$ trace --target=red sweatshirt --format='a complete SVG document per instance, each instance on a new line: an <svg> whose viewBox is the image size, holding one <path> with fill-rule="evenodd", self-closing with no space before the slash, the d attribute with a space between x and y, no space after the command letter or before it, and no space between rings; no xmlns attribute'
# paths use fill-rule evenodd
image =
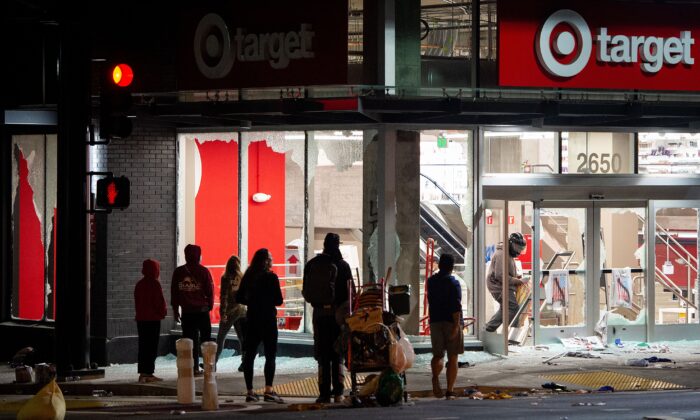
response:
<svg viewBox="0 0 700 420"><path fill-rule="evenodd" d="M145 276L136 284L134 292L136 315L135 317L136 321L158 321L164 319L167 313L167 308L159 278L159 274L160 270L158 261L148 259L143 262L142 274Z"/></svg>

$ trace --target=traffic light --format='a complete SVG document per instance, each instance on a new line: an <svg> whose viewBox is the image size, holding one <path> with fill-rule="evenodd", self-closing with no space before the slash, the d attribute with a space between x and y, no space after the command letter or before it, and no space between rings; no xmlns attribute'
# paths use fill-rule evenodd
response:
<svg viewBox="0 0 700 420"><path fill-rule="evenodd" d="M100 137L104 139L115 138L124 138L129 136L132 131L132 124L127 114L133 103L132 99L130 86L134 76L133 71L129 65L125 64L117 64L107 66L107 71L104 75L101 85L100 100Z"/></svg>
<svg viewBox="0 0 700 420"><path fill-rule="evenodd" d="M108 209L123 209L128 207L130 203L130 180L126 177L123 176L119 177L108 177L97 180L97 189L95 201L97 207Z"/></svg>

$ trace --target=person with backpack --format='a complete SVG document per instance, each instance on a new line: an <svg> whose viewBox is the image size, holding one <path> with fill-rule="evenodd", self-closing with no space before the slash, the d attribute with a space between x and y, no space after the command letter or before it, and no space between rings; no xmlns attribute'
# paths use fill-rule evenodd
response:
<svg viewBox="0 0 700 420"><path fill-rule="evenodd" d="M335 233L328 233L324 240L323 252L308 261L304 270L302 295L313 308L314 350L314 356L318 363L318 381L320 397L315 402L320 403L330 403L332 394L335 403L341 402L344 389L344 377L341 365L341 356L335 351L334 344L340 335L341 331L336 318L336 311L348 301L348 282L352 281L351 270L348 263L343 260L339 247L341 238Z"/></svg>
<svg viewBox="0 0 700 420"><path fill-rule="evenodd" d="M193 339L193 354L194 372L197 377L202 375L199 364L199 350L202 342L211 341L211 323L209 314L214 304L214 287L211 274L207 268L200 264L201 256L201 248L197 245L189 244L184 249L186 264L177 267L173 273L171 288L171 303L175 322L181 322L183 338Z"/></svg>
<svg viewBox="0 0 700 420"><path fill-rule="evenodd" d="M242 278L240 258L234 255L228 259L224 273L221 278L220 293L220 319L219 328L217 336L217 353L216 358L217 362L223 350L226 337L232 326L234 327L239 343L242 355L243 354L245 335L245 327L246 307L237 301L237 295ZM238 369L239 373L243 371L242 362Z"/></svg>
<svg viewBox="0 0 700 420"><path fill-rule="evenodd" d="M253 366L259 344L263 342L265 359L264 373L265 379L264 401L269 402L284 403L283 399L273 390L273 381L275 373L277 344L278 340L277 307L283 305L283 298L278 277L272 270L272 256L266 248L262 248L256 251L248 268L242 278L237 297L239 303L247 306L247 333L243 358L243 372L247 389L246 402L259 402L259 396L253 391Z"/></svg>

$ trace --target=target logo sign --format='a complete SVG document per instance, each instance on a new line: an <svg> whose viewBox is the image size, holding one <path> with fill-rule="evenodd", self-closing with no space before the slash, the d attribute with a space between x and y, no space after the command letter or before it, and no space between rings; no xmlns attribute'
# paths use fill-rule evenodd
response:
<svg viewBox="0 0 700 420"><path fill-rule="evenodd" d="M545 21L540 30L536 42L536 52L540 63L549 74L560 77L573 77L582 71L588 63L592 50L592 39L590 30L586 22L581 15L572 10L564 9L554 13ZM569 28L559 32L553 40L554 31L560 24L566 24ZM567 63L562 63L555 54L565 57L573 56L573 60Z"/></svg>
<svg viewBox="0 0 700 420"><path fill-rule="evenodd" d="M499 83L503 86L668 90L700 91L700 66L695 66L695 58L700 52L694 36L700 33L700 6L644 3L626 3L617 7L609 2L577 0L553 0L529 1L503 0L499 5Z"/></svg>

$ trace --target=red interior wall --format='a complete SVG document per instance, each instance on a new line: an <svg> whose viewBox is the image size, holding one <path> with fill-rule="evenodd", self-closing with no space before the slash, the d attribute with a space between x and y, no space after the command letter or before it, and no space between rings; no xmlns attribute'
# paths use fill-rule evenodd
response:
<svg viewBox="0 0 700 420"><path fill-rule="evenodd" d="M687 287L688 273L688 266L679 264L675 260L679 258L673 251L669 251L669 258L674 266L674 274L670 275L666 275L678 286L684 289ZM657 243L655 247L656 261L656 266L662 269L666 260L667 250L666 244L661 243ZM692 244L683 244L682 246L693 256L697 258L697 246ZM691 278L691 287L694 287L695 283L695 272L691 271L690 280ZM686 256L682 251L681 253L685 258ZM673 246L679 251L678 246Z"/></svg>
<svg viewBox="0 0 700 420"><path fill-rule="evenodd" d="M262 141L250 143L249 149L248 194L248 254L250 260L258 248L268 248L272 255L274 264L284 264L285 230L285 155L281 153L276 153ZM252 195L258 192L262 192L271 195L270 200L264 203L257 203L252 200ZM283 267L274 270L280 277L284 275Z"/></svg>
<svg viewBox="0 0 700 420"><path fill-rule="evenodd" d="M209 141L201 143L197 141L197 146L201 162L201 181L195 200L195 241L202 249L202 256L201 263L206 266L224 266L231 255L238 255L238 143L231 141ZM214 281L215 289L215 306L210 316L213 323L218 323L220 318L219 311L220 278L224 270L224 267L209 267Z"/></svg>
<svg viewBox="0 0 700 420"><path fill-rule="evenodd" d="M19 253L19 265L18 269L19 281L19 301L18 316L23 319L39 320L43 317L44 307L44 278L45 274L44 253L41 225L34 202L34 192L28 180L29 174L28 162L21 151L18 164L19 172L19 190L17 200L19 200L19 214L14 216L19 218L19 244L15 245Z"/></svg>

